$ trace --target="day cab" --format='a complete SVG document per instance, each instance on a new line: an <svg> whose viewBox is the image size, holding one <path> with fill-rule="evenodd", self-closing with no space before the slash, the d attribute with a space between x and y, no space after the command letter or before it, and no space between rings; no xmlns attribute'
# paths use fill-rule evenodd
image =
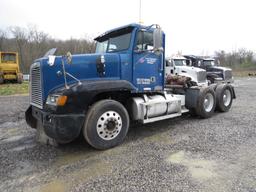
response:
<svg viewBox="0 0 256 192"><path fill-rule="evenodd" d="M87 54L55 56L51 50L42 58L35 60L30 69L30 105L26 113L26 121L33 128L37 128L40 139L45 138L46 143L53 141L60 143L67 143L73 141L81 134L90 145L98 149L106 149L120 144L126 136L131 121L137 121L143 123L148 123L176 117L188 112L192 112L204 118L211 117L217 108L221 111L228 111L231 106L234 95L233 87L224 84L220 87L202 87L196 86L189 88L173 88L165 85L165 34L158 25L145 26L138 24L130 24L106 32L96 38L96 50L94 54ZM216 95L217 89L219 96Z"/></svg>

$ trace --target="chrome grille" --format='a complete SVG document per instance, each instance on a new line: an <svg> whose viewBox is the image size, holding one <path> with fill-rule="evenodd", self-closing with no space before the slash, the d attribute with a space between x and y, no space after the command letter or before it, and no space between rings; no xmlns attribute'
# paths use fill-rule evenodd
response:
<svg viewBox="0 0 256 192"><path fill-rule="evenodd" d="M232 71L230 70L225 70L225 80L232 79Z"/></svg>
<svg viewBox="0 0 256 192"><path fill-rule="evenodd" d="M198 82L205 82L206 80L206 75L207 75L206 71L199 71L197 72Z"/></svg>
<svg viewBox="0 0 256 192"><path fill-rule="evenodd" d="M42 91L41 82L41 78L40 63L34 63L31 67L30 74L31 78L30 87L31 94L30 92L30 99L31 105L33 105L37 107L42 108L43 104Z"/></svg>

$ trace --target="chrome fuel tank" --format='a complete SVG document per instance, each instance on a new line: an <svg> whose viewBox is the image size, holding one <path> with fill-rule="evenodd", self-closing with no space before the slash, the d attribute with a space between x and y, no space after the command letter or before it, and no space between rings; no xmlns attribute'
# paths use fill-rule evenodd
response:
<svg viewBox="0 0 256 192"><path fill-rule="evenodd" d="M177 113L181 111L181 103L183 103L181 98L175 96L170 94L166 94L164 95L155 95L151 96L143 95L143 97L138 97L132 98L132 102L131 103L133 120L142 120L146 118L150 118L175 113Z"/></svg>

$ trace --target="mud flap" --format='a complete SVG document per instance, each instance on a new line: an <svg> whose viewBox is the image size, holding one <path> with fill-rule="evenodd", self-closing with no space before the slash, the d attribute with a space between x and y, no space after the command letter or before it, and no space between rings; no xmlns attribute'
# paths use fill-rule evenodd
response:
<svg viewBox="0 0 256 192"><path fill-rule="evenodd" d="M236 94L235 93L234 86L230 85L232 92L233 99L236 99Z"/></svg>
<svg viewBox="0 0 256 192"><path fill-rule="evenodd" d="M25 118L28 125L33 128L36 128L37 124L37 120L33 117L32 112L32 107L31 104L27 110L26 110L25 114Z"/></svg>
<svg viewBox="0 0 256 192"><path fill-rule="evenodd" d="M57 147L58 146L58 142L54 139L49 137L46 135L41 121L39 119L37 122L36 131L37 129L36 136L37 143L38 141L39 143L53 146Z"/></svg>

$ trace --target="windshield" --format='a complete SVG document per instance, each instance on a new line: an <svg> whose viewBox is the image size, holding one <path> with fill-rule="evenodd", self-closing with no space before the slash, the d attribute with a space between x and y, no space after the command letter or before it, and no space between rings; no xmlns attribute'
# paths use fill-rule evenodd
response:
<svg viewBox="0 0 256 192"><path fill-rule="evenodd" d="M186 60L180 59L174 59L174 62L175 66L186 66Z"/></svg>
<svg viewBox="0 0 256 192"><path fill-rule="evenodd" d="M7 62L16 63L16 54L8 53L2 53L1 56L1 62Z"/></svg>
<svg viewBox="0 0 256 192"><path fill-rule="evenodd" d="M213 60L204 60L203 63L205 66L214 66L215 64Z"/></svg>
<svg viewBox="0 0 256 192"><path fill-rule="evenodd" d="M124 50L128 49L130 45L131 33L126 33L128 34L124 34L117 36L108 38L108 39L102 42L97 42L96 47L96 51L94 52L98 53L115 52Z"/></svg>

